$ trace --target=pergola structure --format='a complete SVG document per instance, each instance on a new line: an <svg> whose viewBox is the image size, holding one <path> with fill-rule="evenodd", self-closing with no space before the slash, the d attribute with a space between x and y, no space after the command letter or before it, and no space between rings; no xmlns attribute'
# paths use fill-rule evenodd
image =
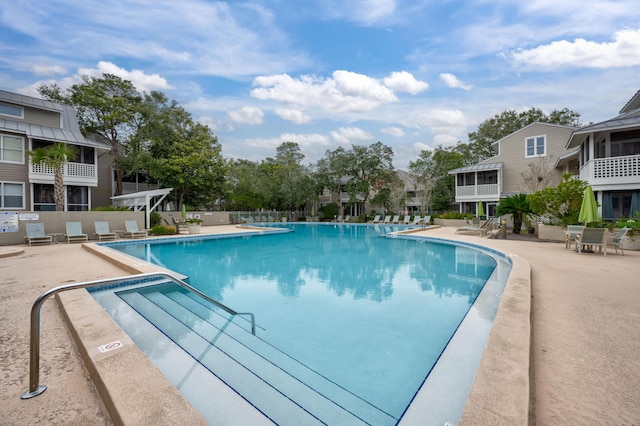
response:
<svg viewBox="0 0 640 426"><path fill-rule="evenodd" d="M162 201L174 188L164 188L162 189L150 190L117 196L111 197L112 201L115 206L125 206L134 211L138 211L145 210L145 227L150 228L150 213L158 207Z"/></svg>

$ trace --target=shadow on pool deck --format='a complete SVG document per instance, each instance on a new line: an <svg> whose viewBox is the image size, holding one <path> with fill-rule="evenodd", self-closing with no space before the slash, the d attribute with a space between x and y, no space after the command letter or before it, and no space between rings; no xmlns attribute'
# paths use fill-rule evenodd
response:
<svg viewBox="0 0 640 426"><path fill-rule="evenodd" d="M461 424L479 424L490 418L492 424L530 423L547 424L633 424L640 416L640 385L637 379L640 368L638 353L640 346L640 290L637 283L640 276L640 252L625 251L625 256L616 255L580 254L564 249L564 243L543 243L528 241L498 240L455 234L455 228L441 228L422 232L428 236L462 240L485 245L523 259L531 265L532 319L532 393L530 413L512 413L512 409L523 410L502 398L513 398L504 383L495 384L495 374L505 373L504 352L511 349L513 338L494 332L479 370L471 397ZM3 424L51 423L93 425L118 423L118 417L110 419L82 362L58 304L49 300L44 305L41 318L41 382L50 387L41 396L22 401L19 396L28 389L29 331L29 311L36 298L47 289L65 283L126 275L130 272L90 253L80 245L59 244L50 246L34 246L0 247L1 288L0 335L0 360L3 370L3 385L0 391L0 414ZM127 412L122 413L123 420L130 424L168 424L183 423L183 415L193 410L165 388L161 378L158 386L151 384L145 370L139 371L140 360L131 348L127 363L111 365L122 367L134 365L135 376L124 375L118 391ZM76 332L96 342L105 342L96 327L100 315L91 310L82 314ZM204 232L239 232L231 226L203 227ZM508 330L511 305L504 310L505 299L500 308ZM519 365L508 368L530 367L527 358ZM234 421L221 415L221 422L232 425ZM2 257L15 247L18 252L9 257ZM68 305L81 304L73 296ZM492 390L502 387L502 396ZM97 362L110 363L106 356ZM140 404L134 396L145 398ZM198 423L197 412L192 421Z"/></svg>

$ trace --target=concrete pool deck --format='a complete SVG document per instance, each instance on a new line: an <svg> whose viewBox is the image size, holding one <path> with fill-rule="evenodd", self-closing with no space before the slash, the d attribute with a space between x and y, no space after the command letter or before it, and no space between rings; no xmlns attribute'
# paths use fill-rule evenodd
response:
<svg viewBox="0 0 640 426"><path fill-rule="evenodd" d="M531 268L531 399L528 424L635 424L640 417L640 323L640 252L626 250L625 255L578 254L565 249L562 243L486 239L471 235L455 235L455 228L439 228L423 232L428 236L461 240L483 245L527 260ZM20 396L29 387L29 313L34 300L46 290L61 284L129 275L132 271L93 254L78 244L59 244L48 246L22 246L0 247L0 307L0 362L2 366L2 386L0 390L0 414L3 424L16 425L39 423L52 424L98 425L125 422L131 424L173 424L191 409L172 394L158 407L138 407L134 418L110 419L94 384L91 380L58 303L49 300L44 304L41 316L41 345L40 382L49 388L41 396L21 401ZM504 407L500 401L481 400L478 407L493 412L498 420ZM129 388L129 395L140 393L165 394L164 383L154 386L145 383L147 389ZM205 233L244 232L232 226L203 227ZM477 424L474 410L468 408L460 424ZM504 340L494 349L498 360L500 352L510 343ZM90 316L84 322L98 321ZM521 361L528 369L529 359ZM143 379L131 377L132 382Z"/></svg>

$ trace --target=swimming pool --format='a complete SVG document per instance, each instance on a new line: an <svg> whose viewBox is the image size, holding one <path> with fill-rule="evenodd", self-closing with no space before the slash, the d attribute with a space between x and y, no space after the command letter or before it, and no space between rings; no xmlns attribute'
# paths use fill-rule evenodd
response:
<svg viewBox="0 0 640 426"><path fill-rule="evenodd" d="M366 424L395 424L425 380L436 363L441 364L443 352L465 318L474 317L476 329L468 334L488 334L498 298L488 296L482 306L473 305L488 281L493 295L499 294L508 274L508 262L494 253L480 251L473 247L426 240L422 238L379 238L385 228L342 224L320 225L289 225L295 232L283 234L215 240L183 240L161 244L133 243L109 245L128 254L151 261L189 276L193 286L237 310L255 312L259 326L256 342L242 343L264 359L268 351L280 358L273 363L281 369L304 370L294 378L325 395L351 412L372 411L358 415ZM461 370L475 371L484 343L472 351L461 341L462 352L474 352L473 356L461 359L464 365L453 366L458 370L438 373L449 383L456 383ZM166 287L162 290L139 290L134 298L141 296L145 304L176 291ZM460 414L466 394L463 388L461 402L447 394L448 405ZM194 329L211 320L212 314L203 312L197 320L191 320ZM266 373L262 380L277 388L281 379ZM131 297L129 289L117 292L121 301ZM456 414L443 413L445 421L456 422ZM181 331L170 339L179 344L183 336ZM129 299L128 304L139 312L145 310ZM234 339L241 339L236 329L228 334ZM226 329L242 327L242 323L222 326ZM258 402L254 404L261 412L269 411ZM241 362L242 354L232 356ZM283 389L281 394L288 395L289 389Z"/></svg>

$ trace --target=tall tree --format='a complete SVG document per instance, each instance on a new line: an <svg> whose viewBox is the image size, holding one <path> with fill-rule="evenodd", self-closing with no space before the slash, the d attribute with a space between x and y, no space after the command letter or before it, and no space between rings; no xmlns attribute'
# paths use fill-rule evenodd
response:
<svg viewBox="0 0 640 426"><path fill-rule="evenodd" d="M448 171L460 167L464 166L464 155L458 151L456 147L445 147L440 146L433 150L423 150L415 161L410 162L409 167L409 171L416 184L417 195L420 198L422 207L427 211L437 210L447 210L456 196L451 189L454 187L454 177L448 174Z"/></svg>
<svg viewBox="0 0 640 426"><path fill-rule="evenodd" d="M110 144L116 170L116 195L122 195L122 181L123 171L120 164L120 160L124 155L124 146L130 133L132 121L140 103L141 97L131 82L111 74L103 74L100 78L83 75L81 84L75 84L64 92L56 83L51 85L43 84L37 89L44 98L73 105L78 115L79 125L86 138L94 134Z"/></svg>
<svg viewBox="0 0 640 426"><path fill-rule="evenodd" d="M468 144L462 144L457 148L465 154L467 165L476 163L495 155L492 144L506 136L536 121L541 122L563 125L578 127L582 125L580 118L580 114L565 108L561 110L554 110L548 114L537 108L530 108L529 110L518 112L512 109L504 111L482 122L476 131L468 134Z"/></svg>
<svg viewBox="0 0 640 426"><path fill-rule="evenodd" d="M379 142L368 146L360 146L354 145L351 150L347 153L346 161L346 168L348 179L345 185L345 189L349 194L350 202L359 202L366 203L373 192L377 191L394 182L396 175L392 162L393 158L393 152L391 148Z"/></svg>
<svg viewBox="0 0 640 426"><path fill-rule="evenodd" d="M55 143L46 147L38 148L29 152L33 163L41 163L54 169L54 199L56 206L56 211L64 211L64 166L69 161L74 161L77 156L77 150L74 146L61 143Z"/></svg>

